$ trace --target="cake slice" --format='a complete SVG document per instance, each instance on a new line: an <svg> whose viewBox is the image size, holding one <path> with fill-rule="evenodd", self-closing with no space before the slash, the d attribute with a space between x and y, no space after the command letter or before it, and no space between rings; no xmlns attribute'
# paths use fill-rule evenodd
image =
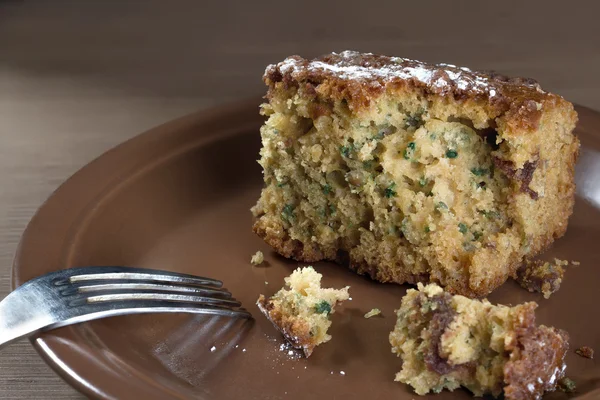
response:
<svg viewBox="0 0 600 400"><path fill-rule="evenodd" d="M339 290L321 287L321 276L311 266L295 270L290 276L285 278L285 286L268 300L261 294L257 302L258 307L262 312L284 336L293 347L302 350L307 358L311 355L315 347L330 340L331 336L327 332L332 323L330 317L335 311L336 305L349 298L349 286Z"/></svg>
<svg viewBox="0 0 600 400"><path fill-rule="evenodd" d="M505 400L539 399L545 391L555 390L558 381L564 377L566 367L564 359L568 349L568 334L564 331L542 325L536 327L534 311L538 304L532 302L510 307L500 305L495 306L486 301L472 300L460 295L451 295L435 284L424 286L418 283L418 290L410 289L402 300L395 329L389 334L393 352L402 358L402 367L395 380L411 385L417 394L438 393L444 389L453 390L461 386L467 388L476 396L490 394L497 398L503 392Z"/></svg>
<svg viewBox="0 0 600 400"><path fill-rule="evenodd" d="M345 51L309 61L295 55L266 69L264 79L269 89L261 113L268 118L261 130L262 143L261 156L265 186L253 211L255 216L254 231L283 256L306 262L332 260L381 282L437 282L450 292L472 297L486 295L512 275L524 259L533 257L565 232L574 201L574 166L580 143L572 132L578 118L571 103L554 94L543 91L533 79L509 78L493 73L480 73L446 64L431 65L406 59Z"/></svg>

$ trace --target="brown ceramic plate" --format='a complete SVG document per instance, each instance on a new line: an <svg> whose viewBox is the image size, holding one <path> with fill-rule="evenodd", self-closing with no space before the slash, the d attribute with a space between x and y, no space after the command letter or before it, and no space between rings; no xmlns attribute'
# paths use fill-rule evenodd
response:
<svg viewBox="0 0 600 400"><path fill-rule="evenodd" d="M411 399L415 397L409 387L392 381L401 363L391 352L387 337L395 322L394 311L408 286L376 283L331 263L316 263L315 268L324 275L325 284L337 287L350 285L352 298L333 318L332 341L318 348L310 359L303 359L281 346L284 341L254 305L259 293L273 294L298 263L279 257L251 232L251 208L261 189L261 171L256 161L260 143L259 130L258 99L184 117L153 129L108 152L75 174L50 197L29 224L15 258L13 274L13 287L44 273L73 266L102 265L128 265L171 270L221 279L255 316L257 320L246 322L186 315L150 315L119 317L59 329L43 334L32 343L46 361L67 381L88 396L105 399L141 398L146 399L295 399L318 398L341 399ZM600 114L579 107L580 123L577 132L584 146L578 172L578 199L567 233L543 257L581 261L581 266L569 268L562 289L548 300L519 288L514 282L508 282L490 296L490 301L508 304L532 300L539 302L538 321L565 329L571 333L571 349L587 344L600 352L600 317L597 306L600 283L600 248ZM597 361L582 358L569 352L567 372L578 384L577 399L600 398L600 366ZM257 249L266 253L266 266L252 267L248 259ZM428 396L433 399L469 399L468 391ZM382 310L384 316L364 320L363 314L376 306ZM564 393L552 393L548 399L568 398Z"/></svg>

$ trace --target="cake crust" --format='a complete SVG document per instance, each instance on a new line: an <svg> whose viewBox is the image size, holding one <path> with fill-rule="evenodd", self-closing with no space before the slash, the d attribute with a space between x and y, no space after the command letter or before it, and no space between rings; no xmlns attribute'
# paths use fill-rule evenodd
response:
<svg viewBox="0 0 600 400"><path fill-rule="evenodd" d="M443 97L449 96L458 101L471 101L484 106L491 120L502 116L508 124L520 130L525 131L537 129L542 114L540 104L551 107L567 103L562 97L543 91L536 79L506 76L493 71L485 71L477 72L465 67L459 67L449 64L431 64L409 59L349 51L338 53L331 53L309 61L297 55L289 57L282 62L268 66L263 77L266 84L272 88L280 81L286 88L303 85L307 93L335 100L345 100L354 112L366 108L387 89L396 90L416 89L423 92L426 96ZM326 112L324 107L317 106L314 111L317 114ZM270 90L267 97L271 96Z"/></svg>

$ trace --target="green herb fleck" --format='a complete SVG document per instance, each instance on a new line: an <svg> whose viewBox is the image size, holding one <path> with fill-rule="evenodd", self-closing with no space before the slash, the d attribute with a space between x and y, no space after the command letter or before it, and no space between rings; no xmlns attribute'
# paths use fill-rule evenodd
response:
<svg viewBox="0 0 600 400"><path fill-rule="evenodd" d="M439 210L448 210L448 206L443 202L439 201L441 202L436 203L435 208Z"/></svg>
<svg viewBox="0 0 600 400"><path fill-rule="evenodd" d="M478 232L477 231L473 232L474 241L475 240L479 240L481 238L482 234L482 232Z"/></svg>
<svg viewBox="0 0 600 400"><path fill-rule="evenodd" d="M484 215L487 218L491 220L500 218L500 214L496 211L478 210L479 213Z"/></svg>
<svg viewBox="0 0 600 400"><path fill-rule="evenodd" d="M445 154L447 158L451 158L452 159L457 157L458 155L457 151L456 150L448 149Z"/></svg>
<svg viewBox="0 0 600 400"><path fill-rule="evenodd" d="M368 161L364 161L363 164L363 168L367 170L370 170L372 167L373 163L374 162L370 160Z"/></svg>
<svg viewBox="0 0 600 400"><path fill-rule="evenodd" d="M558 381L558 385L561 390L567 393L572 393L576 391L576 386L575 382L571 379L567 377L565 377Z"/></svg>
<svg viewBox="0 0 600 400"><path fill-rule="evenodd" d="M320 314L329 314L331 311L331 305L326 301L324 300L320 302L315 306L315 311Z"/></svg>
<svg viewBox="0 0 600 400"><path fill-rule="evenodd" d="M471 171L474 175L478 176L482 176L487 174L488 172L488 170L484 168L472 168Z"/></svg>
<svg viewBox="0 0 600 400"><path fill-rule="evenodd" d="M347 158L350 158L350 154L354 149L354 145L355 144L351 143L347 146L342 146L340 147L340 151L343 156Z"/></svg>
<svg viewBox="0 0 600 400"><path fill-rule="evenodd" d="M426 233L430 233L431 231L430 227L427 225L426 227L425 225L424 232Z"/></svg>
<svg viewBox="0 0 600 400"><path fill-rule="evenodd" d="M463 234L466 234L468 229L466 225L462 222L458 224L459 231Z"/></svg>
<svg viewBox="0 0 600 400"><path fill-rule="evenodd" d="M282 187L286 185L288 183L284 182L278 182L277 185L277 187L281 188Z"/></svg>
<svg viewBox="0 0 600 400"><path fill-rule="evenodd" d="M336 207L333 205L329 205L329 211L330 215L335 213L336 211Z"/></svg>
<svg viewBox="0 0 600 400"><path fill-rule="evenodd" d="M289 222L295 218L294 211L295 207L291 204L287 204L283 207L281 215L282 219L287 221Z"/></svg>
<svg viewBox="0 0 600 400"><path fill-rule="evenodd" d="M332 187L328 184L327 184L323 186L322 190L325 195L327 195L331 193L332 191Z"/></svg>
<svg viewBox="0 0 600 400"><path fill-rule="evenodd" d="M273 129L273 134L278 135L280 134L278 133L280 133L278 129Z"/></svg>
<svg viewBox="0 0 600 400"><path fill-rule="evenodd" d="M398 193L394 190L396 185L395 182L391 184L384 190L384 194L386 198L388 198L395 197L397 194Z"/></svg>
<svg viewBox="0 0 600 400"><path fill-rule="evenodd" d="M416 150L416 145L414 142L410 142L407 146L403 153L403 157L407 160L411 160L410 159L414 154L415 148Z"/></svg>
<svg viewBox="0 0 600 400"><path fill-rule="evenodd" d="M427 185L428 181L424 176L420 178L419 183L420 186L423 187L426 185Z"/></svg>

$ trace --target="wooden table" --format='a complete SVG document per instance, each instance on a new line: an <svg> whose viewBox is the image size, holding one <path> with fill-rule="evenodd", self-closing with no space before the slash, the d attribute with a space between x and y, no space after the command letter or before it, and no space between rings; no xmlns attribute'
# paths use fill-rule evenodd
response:
<svg viewBox="0 0 600 400"><path fill-rule="evenodd" d="M201 108L261 93L264 89L260 78L265 66L293 53L311 57L325 52L352 49L462 65L537 78L546 89L560 93L572 101L600 110L600 26L597 22L598 4L566 3L556 6L547 1L494 3L480 2L389 2L388 6L372 1L349 1L323 6L319 1L299 2L265 2L257 6L254 2L206 1L52 1L0 1L0 297L10 292L11 261L21 234L37 208L58 185L83 165L113 146L153 126ZM44 364L26 340L4 349L0 354L0 392L3 399L60 399L81 397Z"/></svg>

